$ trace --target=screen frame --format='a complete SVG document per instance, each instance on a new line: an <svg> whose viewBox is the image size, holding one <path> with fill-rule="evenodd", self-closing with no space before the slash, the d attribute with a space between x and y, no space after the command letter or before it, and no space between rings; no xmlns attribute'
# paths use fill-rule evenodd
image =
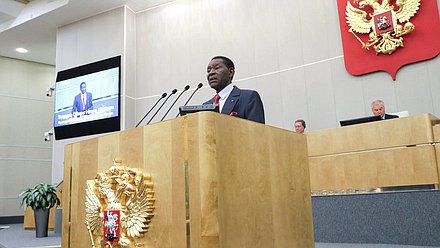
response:
<svg viewBox="0 0 440 248"><path fill-rule="evenodd" d="M120 131L121 125L121 56L114 57L76 67L57 72L56 83L62 81L85 75L113 68L118 68L118 115L113 117L68 125L55 127L54 126L55 140L65 139L110 132ZM55 117L55 109L54 111L54 119Z"/></svg>

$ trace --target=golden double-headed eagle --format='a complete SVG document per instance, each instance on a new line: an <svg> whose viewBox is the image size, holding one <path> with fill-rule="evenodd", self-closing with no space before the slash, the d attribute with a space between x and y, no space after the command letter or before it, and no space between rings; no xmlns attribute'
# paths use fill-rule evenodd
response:
<svg viewBox="0 0 440 248"><path fill-rule="evenodd" d="M85 204L86 206L86 216L85 223L89 232L93 248L97 242L98 247L120 247L124 248L139 247L143 245L136 242L136 239L141 238L148 229L151 219L154 215L154 198L153 184L149 175L144 175L141 171L123 166L115 165L104 172L98 173L94 180L88 180L87 183ZM105 223L104 218L104 211L115 210L121 215L116 218L120 220L118 227L120 231L116 242L106 240L103 236Z"/></svg>
<svg viewBox="0 0 440 248"><path fill-rule="evenodd" d="M415 26L409 21L417 12L421 3L421 0L396 0L395 5L391 4L389 0L382 0L381 3L377 0L353 0L353 3L357 3L359 8L354 7L348 0L346 10L346 19L350 28L349 30L361 43L363 48L368 50L373 45L376 53L391 54L399 47L403 47L403 36L408 33L414 30ZM362 34L369 34L369 40L366 42L362 41L354 32Z"/></svg>

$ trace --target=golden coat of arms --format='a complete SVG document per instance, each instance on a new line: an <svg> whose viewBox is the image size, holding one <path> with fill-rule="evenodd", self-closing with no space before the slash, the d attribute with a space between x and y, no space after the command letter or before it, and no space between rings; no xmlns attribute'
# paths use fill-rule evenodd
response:
<svg viewBox="0 0 440 248"><path fill-rule="evenodd" d="M95 242L101 245L97 247L120 247L124 248L139 247L143 245L135 241L142 237L148 230L151 219L154 215L154 196L153 185L150 175L146 175L135 169L118 165L114 165L104 172L98 173L94 180L87 180L86 197L86 216L85 223L89 232L92 243L92 247L96 247Z"/></svg>
<svg viewBox="0 0 440 248"><path fill-rule="evenodd" d="M418 12L421 0L396 0L395 4L390 3L391 0L383 0L379 4L379 0L353 0L353 3L358 4L359 8L354 7L348 0L346 7L346 18L347 22L350 27L349 31L359 40L362 45L362 47L368 50L373 45L376 53L391 54L399 47L403 47L403 36L414 30L415 26L408 20ZM366 43L355 33L365 34L369 34L369 39Z"/></svg>

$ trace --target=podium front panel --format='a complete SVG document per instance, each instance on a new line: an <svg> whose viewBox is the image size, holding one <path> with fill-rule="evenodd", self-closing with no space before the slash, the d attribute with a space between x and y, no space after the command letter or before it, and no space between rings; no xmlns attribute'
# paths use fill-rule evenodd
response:
<svg viewBox="0 0 440 248"><path fill-rule="evenodd" d="M137 241L147 247L225 247L314 247L312 215L306 137L292 132L216 113L198 113L155 124L124 131L66 146L65 151L65 185L71 185L63 194L63 208L67 210L63 217L63 247L90 247L91 243L87 229L84 224L85 212L85 191L86 181L94 178L97 173L109 169L114 159L121 159L123 165L139 169L151 175L156 198L154 215L148 233Z"/></svg>

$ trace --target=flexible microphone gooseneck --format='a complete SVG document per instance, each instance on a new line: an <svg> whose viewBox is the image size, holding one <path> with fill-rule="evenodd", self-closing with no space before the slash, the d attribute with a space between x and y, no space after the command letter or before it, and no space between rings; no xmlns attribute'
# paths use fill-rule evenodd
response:
<svg viewBox="0 0 440 248"><path fill-rule="evenodd" d="M135 127L138 127L142 122L155 107L159 102L159 101L167 96L167 94L165 91L162 95L156 102L153 106L143 117Z"/></svg>
<svg viewBox="0 0 440 248"><path fill-rule="evenodd" d="M150 123L154 118L156 115L168 100L171 96L177 92L177 89L173 89L172 91L161 105L155 113L148 122L147 125L150 124Z"/></svg>
<svg viewBox="0 0 440 248"><path fill-rule="evenodd" d="M193 96L203 85L203 83L199 83L197 86L197 87L194 91L190 96L183 106L186 106ZM179 112L176 116L176 119L180 114Z"/></svg>
<svg viewBox="0 0 440 248"><path fill-rule="evenodd" d="M178 100L182 94L190 88L190 86L188 85L186 85L183 90L178 96L169 108L165 114L162 118L161 121L163 121L166 116Z"/></svg>

